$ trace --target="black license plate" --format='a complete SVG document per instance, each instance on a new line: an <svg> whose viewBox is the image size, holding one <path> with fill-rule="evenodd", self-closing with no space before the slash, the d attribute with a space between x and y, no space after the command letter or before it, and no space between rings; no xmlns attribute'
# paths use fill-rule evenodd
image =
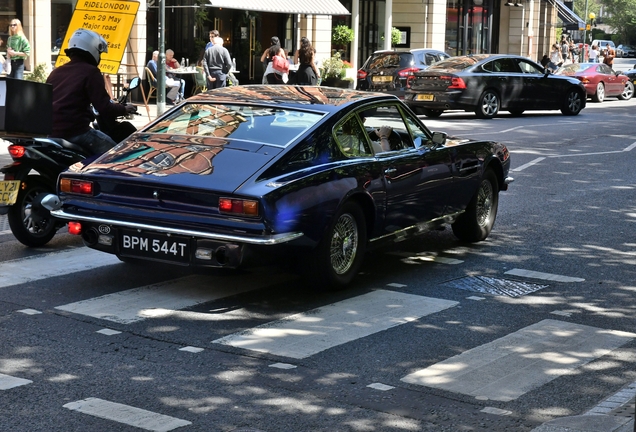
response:
<svg viewBox="0 0 636 432"><path fill-rule="evenodd" d="M122 256L151 258L157 260L185 263L190 263L190 240L186 237L155 233L120 230L120 253Z"/></svg>

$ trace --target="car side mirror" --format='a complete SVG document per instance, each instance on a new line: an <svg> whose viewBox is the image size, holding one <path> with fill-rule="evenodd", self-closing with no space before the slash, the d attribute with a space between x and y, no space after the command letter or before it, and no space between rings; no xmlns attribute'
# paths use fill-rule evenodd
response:
<svg viewBox="0 0 636 432"><path fill-rule="evenodd" d="M433 132L432 141L432 142L437 145L442 146L445 144L448 134L444 132Z"/></svg>

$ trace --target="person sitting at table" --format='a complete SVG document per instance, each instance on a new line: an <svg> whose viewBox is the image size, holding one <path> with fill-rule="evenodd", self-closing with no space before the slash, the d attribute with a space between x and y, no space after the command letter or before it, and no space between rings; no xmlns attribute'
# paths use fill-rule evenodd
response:
<svg viewBox="0 0 636 432"><path fill-rule="evenodd" d="M179 101L179 92L181 85L181 80L176 80L171 78L166 75L165 82L165 86L170 89L167 94L166 97L168 103L174 105ZM157 62L159 54L159 51L154 51L152 55L152 59L148 62L147 67L151 71L155 78L155 82L153 82L153 85L157 86Z"/></svg>
<svg viewBox="0 0 636 432"><path fill-rule="evenodd" d="M172 73L169 71L178 69L186 65L181 65L174 57L174 50L168 49L165 53L166 60L167 76L173 79L178 80L181 82L180 90L179 91L180 99L184 99L183 98L185 87L185 80L178 78Z"/></svg>

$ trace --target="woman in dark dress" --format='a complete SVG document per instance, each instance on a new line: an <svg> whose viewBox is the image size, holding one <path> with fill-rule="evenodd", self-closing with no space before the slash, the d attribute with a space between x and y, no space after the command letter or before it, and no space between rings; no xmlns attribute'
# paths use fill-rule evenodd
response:
<svg viewBox="0 0 636 432"><path fill-rule="evenodd" d="M320 75L314 61L315 59L315 50L307 38L303 37L301 40L301 45L297 53L298 57L299 65L296 77L296 85L317 85L318 79Z"/></svg>

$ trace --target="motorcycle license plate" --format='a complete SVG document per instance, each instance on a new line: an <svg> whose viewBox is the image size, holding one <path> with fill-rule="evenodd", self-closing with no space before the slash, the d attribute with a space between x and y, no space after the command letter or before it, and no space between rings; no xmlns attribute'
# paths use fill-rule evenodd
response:
<svg viewBox="0 0 636 432"><path fill-rule="evenodd" d="M121 230L120 233L120 255L130 257L140 257L186 264L190 262L190 240L186 237L155 233Z"/></svg>
<svg viewBox="0 0 636 432"><path fill-rule="evenodd" d="M20 187L20 180L14 180L12 181L0 181L0 204L9 205L15 204Z"/></svg>
<svg viewBox="0 0 636 432"><path fill-rule="evenodd" d="M427 101L432 101L434 100L434 96L431 94L417 94L416 96L416 100Z"/></svg>

